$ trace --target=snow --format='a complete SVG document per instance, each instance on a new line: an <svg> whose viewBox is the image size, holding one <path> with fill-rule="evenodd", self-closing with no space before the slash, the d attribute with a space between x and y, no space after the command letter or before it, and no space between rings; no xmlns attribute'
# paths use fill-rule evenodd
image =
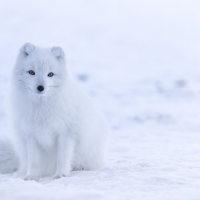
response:
<svg viewBox="0 0 200 200"><path fill-rule="evenodd" d="M107 118L111 128L111 132L107 160L107 166L101 170L72 172L70 177L54 180L47 178L38 181L25 181L12 175L0 175L0 199L8 200L15 199L107 199L175 200L180 199L196 200L200 198L200 108L199 104L200 100L200 15L199 11L200 3L194 0L188 1L175 0L151 1L127 0L108 0L94 1L88 0L58 1L2 0L0 8L0 58L1 62L0 71L0 115L1 137L8 137L9 124L5 107L7 100L8 88L10 73L19 49L27 41L39 46L62 46L66 53L68 66L86 92L90 95Z"/></svg>

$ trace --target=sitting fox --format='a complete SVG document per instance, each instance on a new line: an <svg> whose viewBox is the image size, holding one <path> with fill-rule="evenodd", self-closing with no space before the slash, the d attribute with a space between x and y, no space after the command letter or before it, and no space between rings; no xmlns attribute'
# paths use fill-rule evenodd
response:
<svg viewBox="0 0 200 200"><path fill-rule="evenodd" d="M15 66L13 70L12 79L11 102L12 119L14 131L14 137L11 143L0 141L0 173L11 173L15 171L26 180L37 180L42 177L47 176L52 176L55 178L69 176L71 170L92 170L103 167L105 162L105 154L108 131L108 126L104 118L96 109L92 104L90 100L81 90L71 76L66 66L64 52L60 47L46 48L37 47L32 44L28 43L21 47Z"/></svg>

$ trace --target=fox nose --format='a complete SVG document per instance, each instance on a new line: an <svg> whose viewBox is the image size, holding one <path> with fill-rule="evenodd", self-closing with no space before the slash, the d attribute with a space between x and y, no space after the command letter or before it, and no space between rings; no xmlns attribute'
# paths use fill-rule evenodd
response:
<svg viewBox="0 0 200 200"><path fill-rule="evenodd" d="M41 92L45 89L44 88L42 85L39 85L37 88L38 91Z"/></svg>

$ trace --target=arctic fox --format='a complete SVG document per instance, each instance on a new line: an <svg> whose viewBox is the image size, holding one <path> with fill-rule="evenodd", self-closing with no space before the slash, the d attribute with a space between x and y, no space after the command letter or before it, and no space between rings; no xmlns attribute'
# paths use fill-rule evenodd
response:
<svg viewBox="0 0 200 200"><path fill-rule="evenodd" d="M103 167L105 162L105 153L108 130L108 126L104 118L96 109L92 104L90 100L79 88L73 80L67 68L66 68L64 51L60 47L46 48L37 47L27 42L20 50L13 72L11 97L12 105L12 114L15 133L14 142L14 147L8 146L0 146L0 172L9 172L14 171L17 167L17 173L23 176L27 180L37 180L42 177L47 176L52 176L55 178L69 176L71 170L91 170ZM13 168L8 165L13 164Z"/></svg>

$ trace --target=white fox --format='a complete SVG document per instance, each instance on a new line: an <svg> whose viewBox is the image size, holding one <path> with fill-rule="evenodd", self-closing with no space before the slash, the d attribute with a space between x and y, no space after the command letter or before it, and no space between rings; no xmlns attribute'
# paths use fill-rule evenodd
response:
<svg viewBox="0 0 200 200"><path fill-rule="evenodd" d="M27 42L20 50L13 72L11 97L12 101L12 114L15 133L13 140L14 148L9 144L7 145L1 141L0 144L0 173L10 173L16 171L27 180L37 180L41 177L50 176L57 178L69 176L71 170L91 170L103 167L105 162L105 154L108 131L108 126L104 118L91 103L90 99L81 91L71 77L65 63L65 56L63 51L60 47L46 48L40 48L33 45Z"/></svg>

